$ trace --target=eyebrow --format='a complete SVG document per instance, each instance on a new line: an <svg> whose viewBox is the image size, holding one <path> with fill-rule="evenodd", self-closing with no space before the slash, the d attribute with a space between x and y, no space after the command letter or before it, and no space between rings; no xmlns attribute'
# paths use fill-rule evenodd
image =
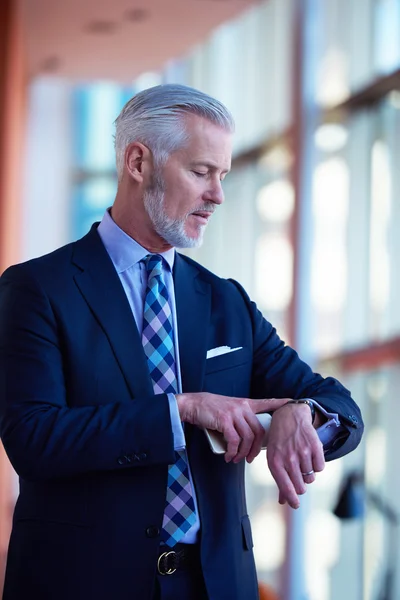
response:
<svg viewBox="0 0 400 600"><path fill-rule="evenodd" d="M219 168L217 165L203 161L196 161L192 163L192 166L200 166L205 167L210 170L219 170ZM225 169L220 172L227 175L230 171L230 167L229 169Z"/></svg>

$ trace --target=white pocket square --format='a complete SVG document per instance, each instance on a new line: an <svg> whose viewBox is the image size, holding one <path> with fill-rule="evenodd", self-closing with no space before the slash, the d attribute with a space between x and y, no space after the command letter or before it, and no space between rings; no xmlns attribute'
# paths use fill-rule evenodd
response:
<svg viewBox="0 0 400 600"><path fill-rule="evenodd" d="M221 355L237 351L243 349L243 347L240 347L232 348L228 346L221 346L208 350L207 352L206 359L212 358Z"/></svg>

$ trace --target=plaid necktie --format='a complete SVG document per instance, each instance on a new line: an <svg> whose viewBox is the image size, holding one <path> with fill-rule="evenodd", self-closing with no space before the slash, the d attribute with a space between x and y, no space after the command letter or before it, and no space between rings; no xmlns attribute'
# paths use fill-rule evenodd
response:
<svg viewBox="0 0 400 600"><path fill-rule="evenodd" d="M142 343L146 356L155 394L166 393L177 393L177 388L174 345L171 309L169 303L168 292L162 276L162 257L158 255L149 255L144 259L148 275L148 280L144 308ZM162 541L171 547L178 543L195 522L195 509L189 475L187 458L185 450L175 452L176 458L175 463L168 466L168 482L165 509L162 528Z"/></svg>

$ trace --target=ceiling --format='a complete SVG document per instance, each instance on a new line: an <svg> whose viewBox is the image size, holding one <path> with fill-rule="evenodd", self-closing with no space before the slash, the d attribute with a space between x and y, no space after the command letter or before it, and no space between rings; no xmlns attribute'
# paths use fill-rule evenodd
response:
<svg viewBox="0 0 400 600"><path fill-rule="evenodd" d="M52 74L76 80L99 79L110 79L129 82L139 74L160 68L169 59L183 55L200 42L218 25L236 16L256 2L256 0L21 0L22 16L28 55L29 77Z"/></svg>

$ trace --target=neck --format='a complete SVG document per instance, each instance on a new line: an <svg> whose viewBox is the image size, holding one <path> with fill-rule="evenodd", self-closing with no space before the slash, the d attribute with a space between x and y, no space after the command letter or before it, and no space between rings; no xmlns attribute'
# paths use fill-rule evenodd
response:
<svg viewBox="0 0 400 600"><path fill-rule="evenodd" d="M148 251L152 253L162 253L172 248L172 246L157 234L151 221L144 207L143 202L135 201L129 203L123 202L117 191L117 197L111 209L111 216L114 221L122 231L132 238Z"/></svg>

